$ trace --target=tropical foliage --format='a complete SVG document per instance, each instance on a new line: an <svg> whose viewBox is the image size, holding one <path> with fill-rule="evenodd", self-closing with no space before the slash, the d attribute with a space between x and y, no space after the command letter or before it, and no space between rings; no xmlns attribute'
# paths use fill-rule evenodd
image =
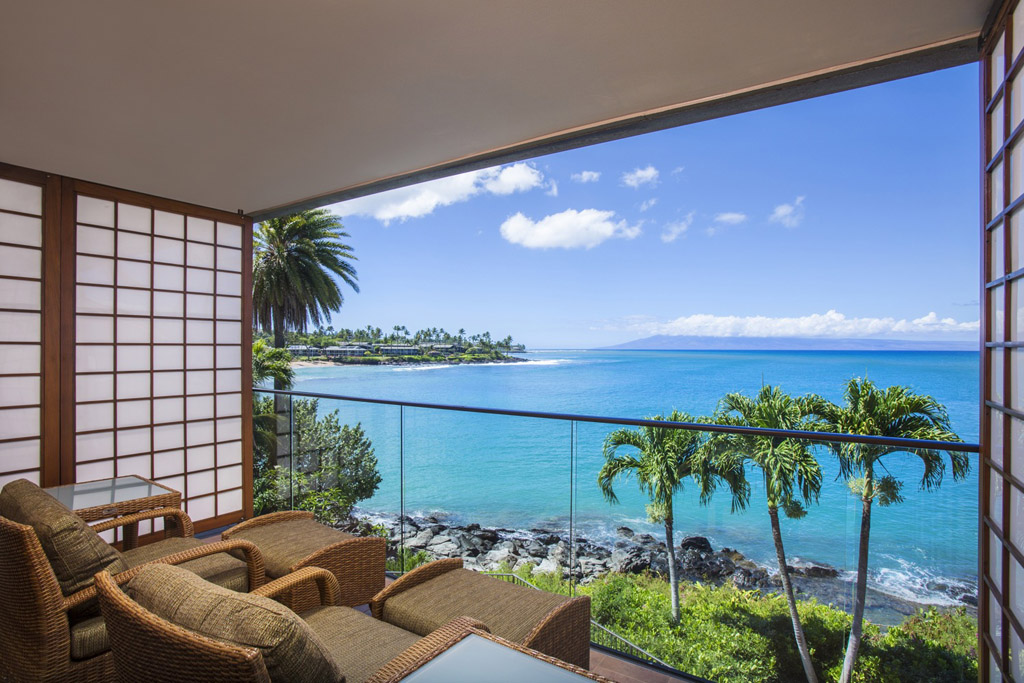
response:
<svg viewBox="0 0 1024 683"><path fill-rule="evenodd" d="M319 327L308 332L302 331L286 331L285 338L287 345L302 345L323 348L328 346L361 343L372 345L391 344L434 344L459 345L466 348L477 347L486 350L510 351L516 344L510 334L501 339L496 339L488 332L470 334L463 328L451 333L443 328L431 327L412 332L405 325L394 325L389 332L381 328L369 325L364 328L351 329L345 328L336 330L333 326ZM269 340L271 335L264 333Z"/></svg>

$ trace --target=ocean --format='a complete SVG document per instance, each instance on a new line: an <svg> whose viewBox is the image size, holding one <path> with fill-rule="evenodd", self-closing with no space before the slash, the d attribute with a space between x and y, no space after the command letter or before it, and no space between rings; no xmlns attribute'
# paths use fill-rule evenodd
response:
<svg viewBox="0 0 1024 683"><path fill-rule="evenodd" d="M297 368L294 390L361 397L494 408L640 418L681 410L697 415L712 413L723 394L736 391L753 394L764 384L777 384L792 395L814 392L838 402L846 379L864 375L880 385L904 384L938 399L948 408L954 430L966 441L978 442L978 354L974 352L722 351L586 351L554 350L524 354L528 362L513 364L348 367L326 366ZM617 482L618 505L605 501L596 483L604 437L618 426L560 421L322 400L319 411L338 409L342 422L361 423L374 446L383 480L375 496L359 504L362 511L395 515L402 508L401 473L404 467L406 515L438 514L456 522L517 529L541 528L562 531L611 544L620 525L664 539L663 527L646 522L645 499L633 479ZM922 468L915 455L891 454L885 461L888 472L904 481L904 503L873 510L869 585L891 595L920 602L952 604L949 585L973 591L977 584L977 456L972 454L972 474L957 483L948 475L939 489L924 493L918 487ZM802 520L783 519L783 538L790 563L823 562L851 575L856 566L860 505L840 479L834 458L823 451L818 453L825 477L820 499ZM699 504L696 487L688 482L675 501L676 539L691 535L707 536L716 548L727 546L770 568L775 562L762 485L751 475L754 494L747 510L731 514L729 496L719 492L707 506Z"/></svg>

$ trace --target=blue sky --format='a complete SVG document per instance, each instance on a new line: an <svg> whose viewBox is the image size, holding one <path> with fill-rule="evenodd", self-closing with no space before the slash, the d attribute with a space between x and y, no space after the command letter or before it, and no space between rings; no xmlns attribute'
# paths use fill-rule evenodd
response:
<svg viewBox="0 0 1024 683"><path fill-rule="evenodd" d="M512 336L534 348L592 348L658 334L966 339L978 337L978 67L969 66L600 145L431 182L331 206L342 217L356 255L361 293L346 292L345 306L333 319L335 327L439 327Z"/></svg>

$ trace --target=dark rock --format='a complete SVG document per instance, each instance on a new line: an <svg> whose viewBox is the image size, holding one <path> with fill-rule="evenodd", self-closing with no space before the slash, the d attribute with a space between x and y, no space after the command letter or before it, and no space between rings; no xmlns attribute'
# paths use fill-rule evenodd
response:
<svg viewBox="0 0 1024 683"><path fill-rule="evenodd" d="M547 533L549 534L542 534L537 536L536 540L545 545L552 545L557 543L561 540L558 535Z"/></svg>
<svg viewBox="0 0 1024 683"><path fill-rule="evenodd" d="M641 534L634 537L634 541L642 545L652 545L658 542L654 537L649 534Z"/></svg>
<svg viewBox="0 0 1024 683"><path fill-rule="evenodd" d="M477 527L479 530L474 533L475 537L486 543L497 543L500 537L496 531L488 529L480 529Z"/></svg>
<svg viewBox="0 0 1024 683"><path fill-rule="evenodd" d="M651 568L652 553L650 551L638 546L631 546L623 549L617 549L611 554L608 566L613 571L625 573L640 573Z"/></svg>
<svg viewBox="0 0 1024 683"><path fill-rule="evenodd" d="M714 551L708 539L702 536L691 536L683 539L679 545L680 550L693 549L701 553L710 553Z"/></svg>
<svg viewBox="0 0 1024 683"><path fill-rule="evenodd" d="M440 520L435 516L427 516L424 521L431 524L439 524Z"/></svg>
<svg viewBox="0 0 1024 683"><path fill-rule="evenodd" d="M480 525L475 523L472 523L467 525L463 528L467 531L476 531L481 529Z"/></svg>
<svg viewBox="0 0 1024 683"><path fill-rule="evenodd" d="M616 532L618 536L626 538L631 538L636 534L633 530L628 527L623 526L617 528Z"/></svg>
<svg viewBox="0 0 1024 683"><path fill-rule="evenodd" d="M978 599L976 594L969 593L965 593L959 597L960 602L974 607L978 607Z"/></svg>
<svg viewBox="0 0 1024 683"><path fill-rule="evenodd" d="M825 565L811 565L804 568L804 575L810 578L828 578L830 579L839 577L839 572L835 568Z"/></svg>

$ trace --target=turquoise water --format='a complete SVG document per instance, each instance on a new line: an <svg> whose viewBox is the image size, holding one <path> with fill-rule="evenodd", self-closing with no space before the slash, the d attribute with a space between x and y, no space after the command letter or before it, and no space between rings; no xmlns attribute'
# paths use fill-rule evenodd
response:
<svg viewBox="0 0 1024 683"><path fill-rule="evenodd" d="M978 440L978 355L972 352L829 352L547 351L527 354L528 363L455 366L312 367L298 369L295 390L365 397L486 407L638 418L680 410L702 415L712 412L720 397L730 391L756 392L763 383L779 384L791 394L814 392L839 401L842 384L851 376L867 376L880 385L905 384L946 404L955 430L968 442ZM577 423L575 435L569 422L407 408L322 400L321 410L338 408L345 423L361 422L374 444L384 480L376 496L360 506L370 512L397 513L401 507L400 472L404 466L406 514L444 513L457 520L518 529L536 527L566 531L572 522L577 535L608 541L621 524L662 537L663 528L646 523L643 497L631 479L617 485L619 505L606 503L596 485L596 475L602 463L601 442L614 425ZM906 481L904 504L874 510L871 541L871 582L875 587L903 598L942 603L949 599L938 583L976 586L977 546L977 456L972 455L972 476L959 483L947 478L938 491L922 492L916 486L923 469L912 455L888 455L888 472ZM784 539L790 560L824 562L847 571L855 569L860 507L842 481L835 481L837 468L831 456L820 454L826 480L819 502L803 520L783 520ZM755 492L749 509L732 515L728 498L720 493L707 507L699 505L693 485L686 487L675 503L678 535L707 535L715 546L729 546L768 566L774 559L763 495L754 480Z"/></svg>

